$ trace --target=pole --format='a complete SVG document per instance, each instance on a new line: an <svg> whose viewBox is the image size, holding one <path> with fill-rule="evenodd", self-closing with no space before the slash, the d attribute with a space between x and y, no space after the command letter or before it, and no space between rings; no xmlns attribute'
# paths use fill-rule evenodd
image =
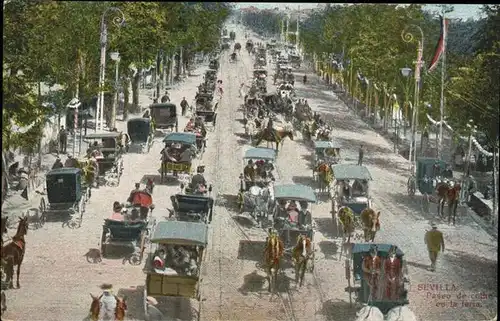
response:
<svg viewBox="0 0 500 321"><path fill-rule="evenodd" d="M498 162L497 158L498 152L498 139L493 149L493 187L494 191L493 204L493 210L491 218L491 223L493 227L497 228L498 226L498 173L497 168Z"/></svg>
<svg viewBox="0 0 500 321"><path fill-rule="evenodd" d="M472 120L470 120L466 127L469 127L468 146L465 163L464 166L464 170L462 178L462 182L471 181L468 179L470 175L469 172L469 166L470 158L472 147L472 139L473 131ZM468 191L470 186L467 186L467 190L463 189L462 200L465 202L467 202L469 198Z"/></svg>
<svg viewBox="0 0 500 321"><path fill-rule="evenodd" d="M105 75L106 51L107 37L107 28L105 22L105 17L106 11L102 14L101 23L101 52L100 63L99 86L99 91L96 112L96 118L95 131L102 130L103 111L103 107L104 93L103 91Z"/></svg>
<svg viewBox="0 0 500 321"><path fill-rule="evenodd" d="M118 81L119 83L119 66L120 58L118 58L115 63L115 97L112 108L111 121L111 129L115 128L116 122L117 107L119 98Z"/></svg>
<svg viewBox="0 0 500 321"><path fill-rule="evenodd" d="M444 110L445 99L444 94L445 73L446 67L445 69L446 63L446 50L447 34L447 30L443 30L443 50L442 54L441 73L441 88L440 111L440 115L439 138L439 142L437 152L438 158L442 158L442 150L443 132ZM445 27L446 26L445 13L444 8L442 14Z"/></svg>

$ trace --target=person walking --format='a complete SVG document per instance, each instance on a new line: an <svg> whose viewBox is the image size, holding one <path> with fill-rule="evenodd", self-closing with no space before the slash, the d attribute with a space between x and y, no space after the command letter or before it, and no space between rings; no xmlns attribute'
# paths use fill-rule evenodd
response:
<svg viewBox="0 0 500 321"><path fill-rule="evenodd" d="M68 134L63 125L61 128L59 132L59 153L66 153L67 147L67 138Z"/></svg>
<svg viewBox="0 0 500 321"><path fill-rule="evenodd" d="M443 233L437 229L437 224L433 222L431 225L432 229L426 232L424 240L428 250L430 261L431 259L431 265L429 269L431 271L436 271L436 263L439 251L444 252L445 248Z"/></svg>
<svg viewBox="0 0 500 321"><path fill-rule="evenodd" d="M241 99L244 95L244 90L245 84L243 83L241 83L239 91L239 96Z"/></svg>
<svg viewBox="0 0 500 321"><path fill-rule="evenodd" d="M307 75L304 75L303 78L303 83L306 84L307 80Z"/></svg>
<svg viewBox="0 0 500 321"><path fill-rule="evenodd" d="M361 166L363 162L364 152L364 150L363 145L360 145L358 156L358 165Z"/></svg>
<svg viewBox="0 0 500 321"><path fill-rule="evenodd" d="M168 91L166 91L164 95L163 95L161 99L161 103L165 103L170 102L170 99ZM156 102L157 104L157 100L156 98Z"/></svg>
<svg viewBox="0 0 500 321"><path fill-rule="evenodd" d="M183 116L185 116L187 108L188 108L188 104L184 96L180 104L181 108L182 117Z"/></svg>

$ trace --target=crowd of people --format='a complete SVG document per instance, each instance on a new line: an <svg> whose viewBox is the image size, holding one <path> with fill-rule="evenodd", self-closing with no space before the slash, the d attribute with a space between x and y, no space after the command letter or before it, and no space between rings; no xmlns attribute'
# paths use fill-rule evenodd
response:
<svg viewBox="0 0 500 321"><path fill-rule="evenodd" d="M269 181L274 179L272 172L274 168L273 164L268 160L260 160L254 161L250 159L244 169L243 175L245 180L254 182L257 181Z"/></svg>
<svg viewBox="0 0 500 321"><path fill-rule="evenodd" d="M153 267L157 273L166 274L174 274L192 276L197 276L199 272L198 260L200 252L199 248L196 246L188 246L165 244L160 244L153 256Z"/></svg>

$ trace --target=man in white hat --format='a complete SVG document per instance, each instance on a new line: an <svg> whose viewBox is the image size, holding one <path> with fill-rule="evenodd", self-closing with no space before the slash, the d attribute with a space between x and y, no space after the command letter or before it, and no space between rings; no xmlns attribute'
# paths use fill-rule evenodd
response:
<svg viewBox="0 0 500 321"><path fill-rule="evenodd" d="M157 300L153 297L149 296L146 298L147 306L146 320L151 321L160 321L165 320L165 317L160 310L156 307L158 304Z"/></svg>
<svg viewBox="0 0 500 321"><path fill-rule="evenodd" d="M431 261L430 271L435 271L437 258L440 251L444 251L445 247L444 242L443 233L437 229L437 225L434 221L431 224L432 229L426 232L424 240L429 252L429 257Z"/></svg>
<svg viewBox="0 0 500 321"><path fill-rule="evenodd" d="M100 316L99 316L101 320L113 320L117 303L115 297L112 292L112 285L104 283L100 287L103 292L100 298L100 303L101 307L99 312Z"/></svg>

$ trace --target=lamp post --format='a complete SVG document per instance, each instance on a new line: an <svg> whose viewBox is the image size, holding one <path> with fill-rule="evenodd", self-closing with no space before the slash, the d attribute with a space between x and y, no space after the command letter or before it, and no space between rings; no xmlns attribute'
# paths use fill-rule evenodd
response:
<svg viewBox="0 0 500 321"><path fill-rule="evenodd" d="M120 56L118 52L112 52L110 53L110 57L114 62L115 60L115 68L116 66L115 73L115 97L112 108L111 119L111 127L112 129L116 127L115 124L116 120L117 108L119 97L119 68Z"/></svg>
<svg viewBox="0 0 500 321"><path fill-rule="evenodd" d="M113 7L108 7L103 13L101 17L100 32L100 37L101 53L100 60L99 83L99 91L96 112L96 124L95 128L97 130L103 130L104 99L105 68L106 64L106 57L107 35L107 30L106 17L108 13L112 12L116 14L112 19L112 23L119 27L123 26L125 21L125 17L123 13L119 8Z"/></svg>
<svg viewBox="0 0 500 321"><path fill-rule="evenodd" d="M417 56L417 60L414 62L416 66L415 69L415 89L413 110L412 125L412 137L410 151L410 168L413 173L416 167L412 165L416 163L416 133L418 126L419 95L420 83L420 69L423 63L422 58L423 51L424 35L422 29L418 26L413 24L409 26L411 26L417 29L420 33L421 38L418 42ZM402 33L402 37L405 42L412 42L414 38L413 34L408 32L406 27ZM415 148L413 155L413 161L411 158L411 153L413 148ZM407 72L407 69L404 71Z"/></svg>

